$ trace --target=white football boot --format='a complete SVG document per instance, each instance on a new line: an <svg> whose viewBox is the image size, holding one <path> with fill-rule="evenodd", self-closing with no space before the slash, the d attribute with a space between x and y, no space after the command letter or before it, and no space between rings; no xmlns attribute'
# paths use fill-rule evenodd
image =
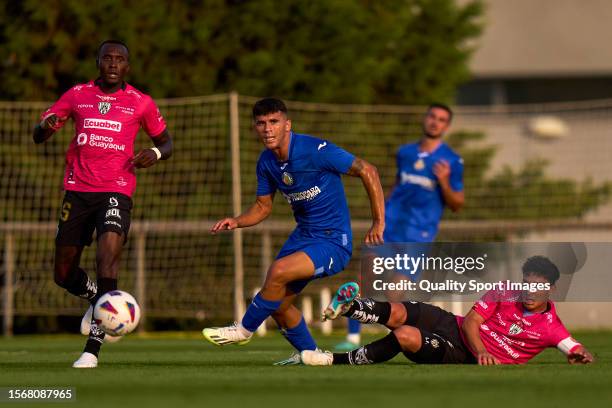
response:
<svg viewBox="0 0 612 408"><path fill-rule="evenodd" d="M333 355L330 351L312 350L305 350L301 352L301 362L306 365L315 366L331 366L333 363Z"/></svg>
<svg viewBox="0 0 612 408"><path fill-rule="evenodd" d="M88 336L90 332L91 328L91 324L93 313L93 307L94 306L90 305L86 312L81 321L80 327L80 331L82 335ZM109 334L105 334L104 343L113 343L117 342L121 340L122 336L110 336Z"/></svg>
<svg viewBox="0 0 612 408"><path fill-rule="evenodd" d="M94 354L87 352L83 352L81 356L73 363L72 367L75 368L96 368L98 364L98 359Z"/></svg>
<svg viewBox="0 0 612 408"><path fill-rule="evenodd" d="M221 346L234 344L239 345L247 344L251 339L253 334L244 328L240 323L234 322L232 325L224 327L205 328L202 332L203 336L211 343Z"/></svg>

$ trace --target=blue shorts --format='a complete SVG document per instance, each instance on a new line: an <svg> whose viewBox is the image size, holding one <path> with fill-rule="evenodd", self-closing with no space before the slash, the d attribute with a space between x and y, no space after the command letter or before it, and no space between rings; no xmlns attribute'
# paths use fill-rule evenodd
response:
<svg viewBox="0 0 612 408"><path fill-rule="evenodd" d="M434 241L436 235L436 231L428 231L411 227L413 226L394 224L387 224L383 237L385 242L421 242L425 243Z"/></svg>
<svg viewBox="0 0 612 408"><path fill-rule="evenodd" d="M288 283L287 288L296 294L300 293L310 281L321 278L334 275L342 271L348 263L352 254L352 244L349 238L345 236L338 240L321 238L305 237L296 230L290 236L281 249L276 258L279 259L297 252L304 252L312 261L315 267L314 275L310 278L306 279L298 280Z"/></svg>

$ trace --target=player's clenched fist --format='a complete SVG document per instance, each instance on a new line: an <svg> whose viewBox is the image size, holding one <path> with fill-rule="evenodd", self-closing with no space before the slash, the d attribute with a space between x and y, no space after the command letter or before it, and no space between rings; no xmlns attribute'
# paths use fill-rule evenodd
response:
<svg viewBox="0 0 612 408"><path fill-rule="evenodd" d="M67 117L59 117L55 114L51 114L44 118L40 123L40 127L45 130L50 129L58 129L67 119Z"/></svg>
<svg viewBox="0 0 612 408"><path fill-rule="evenodd" d="M154 150L150 148L142 150L136 155L131 159L131 163L137 168L146 168L151 166L158 161L158 157Z"/></svg>
<svg viewBox="0 0 612 408"><path fill-rule="evenodd" d="M238 227L238 225L237 221L233 218L225 218L215 223L211 230L211 234L215 234L220 231L225 230L232 230Z"/></svg>
<svg viewBox="0 0 612 408"><path fill-rule="evenodd" d="M450 176L451 171L450 168L450 164L445 160L440 160L434 165L433 170L434 173L438 180L447 180Z"/></svg>

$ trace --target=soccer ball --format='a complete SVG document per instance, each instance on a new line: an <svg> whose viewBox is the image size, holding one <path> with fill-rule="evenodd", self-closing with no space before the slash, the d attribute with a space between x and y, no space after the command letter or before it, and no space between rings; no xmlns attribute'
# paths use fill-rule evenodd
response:
<svg viewBox="0 0 612 408"><path fill-rule="evenodd" d="M133 296L123 291L117 290L106 293L99 299L94 307L93 316L94 320L100 329L112 336L122 336L131 332L137 327L140 317L140 308Z"/></svg>

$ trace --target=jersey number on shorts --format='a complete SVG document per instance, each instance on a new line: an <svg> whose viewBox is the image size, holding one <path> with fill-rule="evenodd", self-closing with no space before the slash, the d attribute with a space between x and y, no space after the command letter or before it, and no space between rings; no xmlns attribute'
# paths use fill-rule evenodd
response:
<svg viewBox="0 0 612 408"><path fill-rule="evenodd" d="M70 211L70 210L72 206L70 202L64 202L62 207L61 214L61 220L63 221L67 221L69 217Z"/></svg>

